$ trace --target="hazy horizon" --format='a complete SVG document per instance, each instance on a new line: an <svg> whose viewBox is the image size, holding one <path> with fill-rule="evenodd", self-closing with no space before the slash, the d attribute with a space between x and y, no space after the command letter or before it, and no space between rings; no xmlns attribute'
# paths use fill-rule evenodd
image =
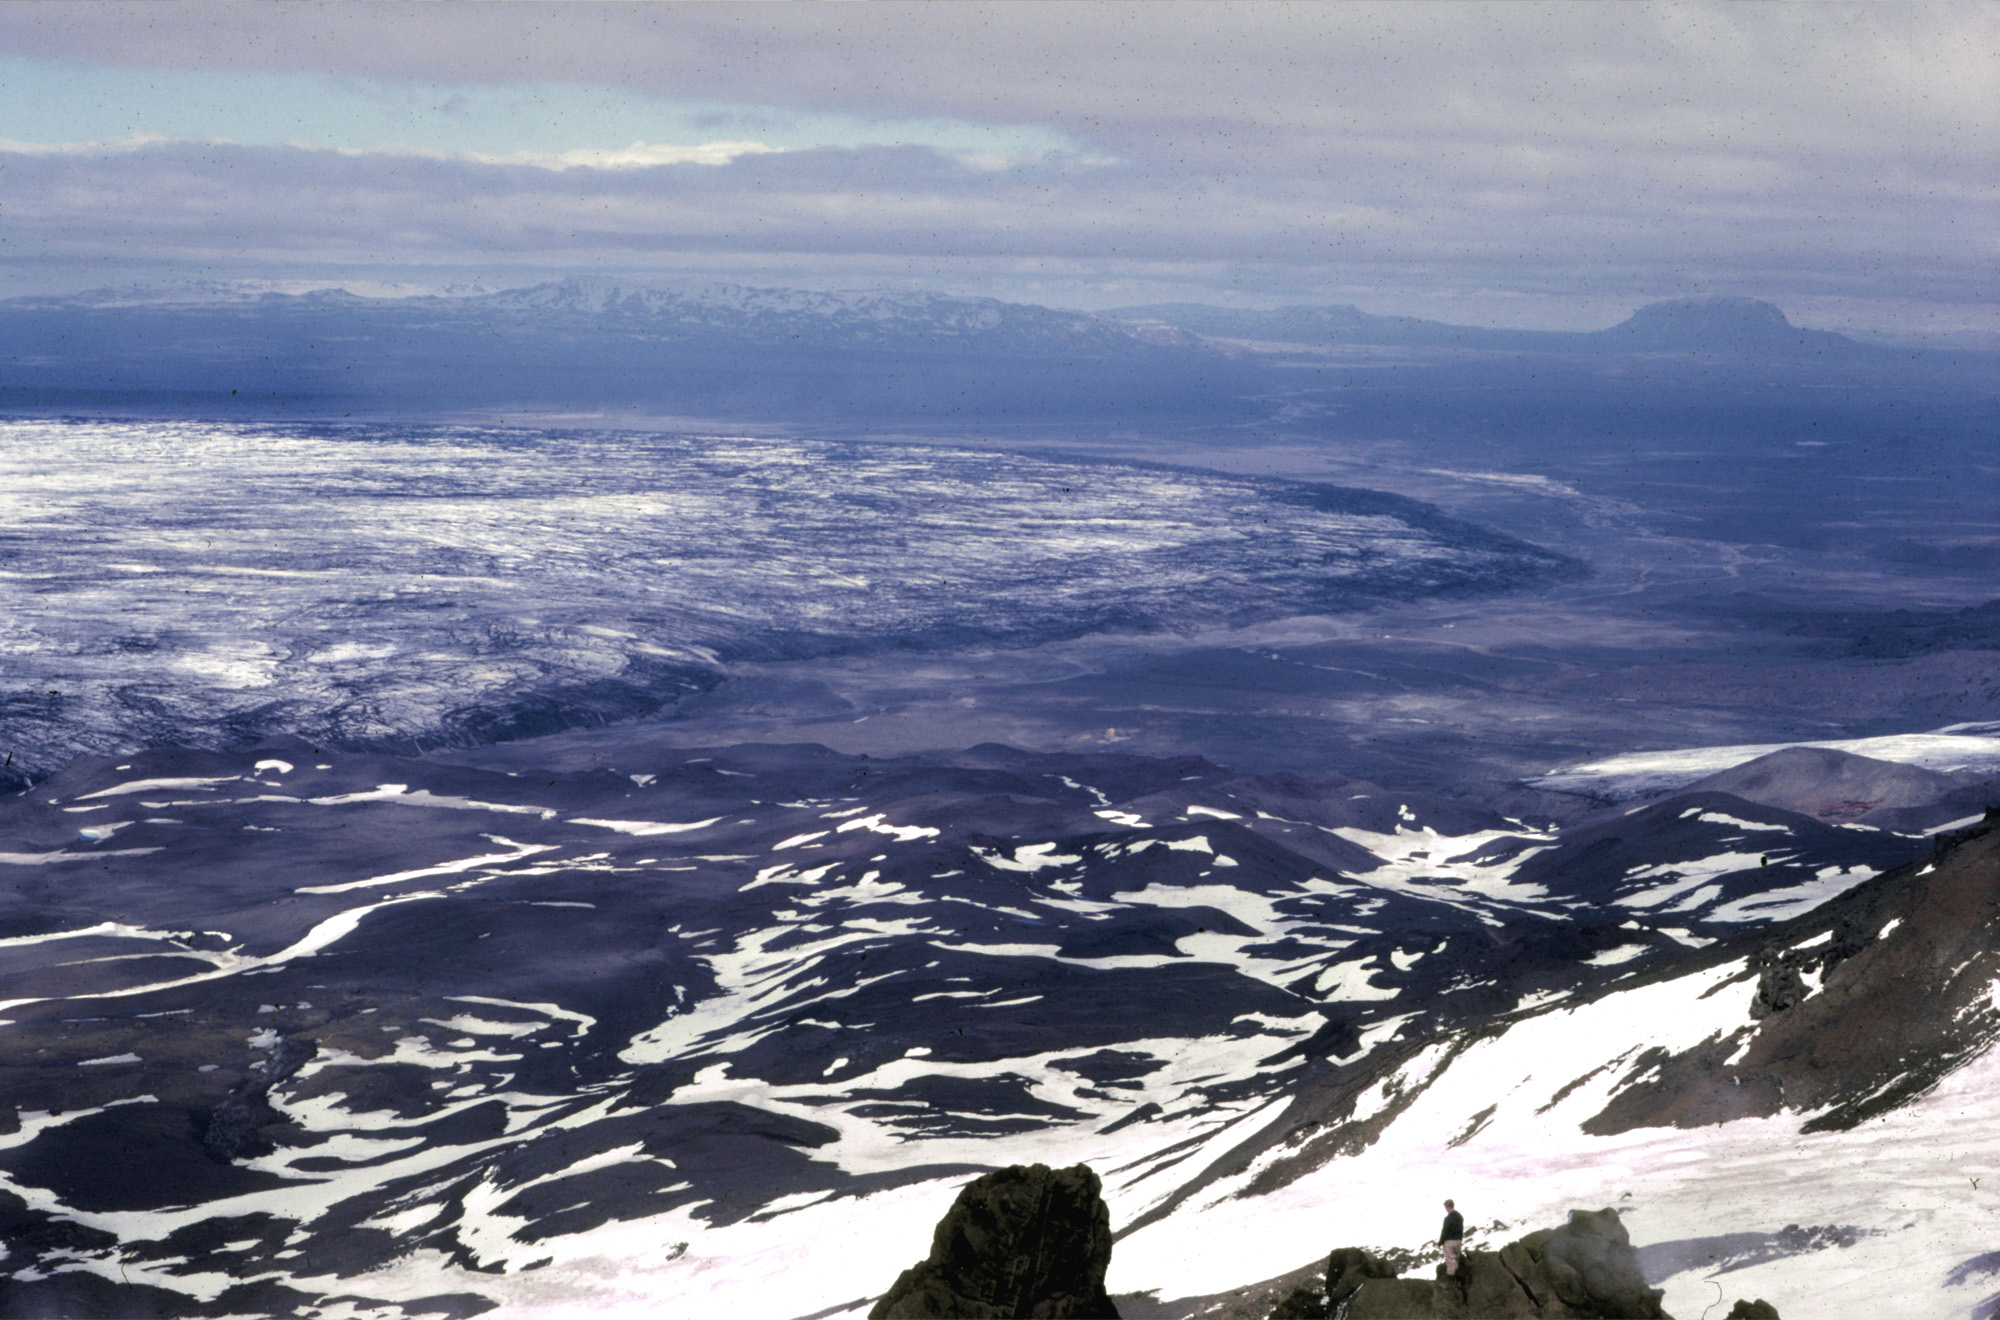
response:
<svg viewBox="0 0 2000 1320"><path fill-rule="evenodd" d="M1894 338L1987 337L2000 331L1984 172L2000 122L1995 9L1977 5L1283 6L877 6L823 11L759 6L126 6L18 5L0 14L0 154L11 182L0 294L53 293L164 277L507 287L570 275L943 292L1087 310L1175 300L1247 307L1353 303L1371 312L1485 326L1588 330L1659 299L1724 295L1773 300L1799 324Z"/></svg>
<svg viewBox="0 0 2000 1320"><path fill-rule="evenodd" d="M1601 320L1571 314L1552 322L1475 316L1460 320L1387 311L1359 302L1310 302L1273 297L1201 300L1193 297L1134 304L1045 302L958 291L949 287L902 288L831 282L784 284L720 278L703 272L676 276L654 271L630 275L550 272L543 278L488 281L449 279L389 283L369 278L273 278L178 275L12 290L0 295L0 301L85 299L95 294L110 304L123 297L139 302L185 294L192 300L267 293L293 297L334 291L377 302L419 298L455 298L523 292L581 282L630 291L700 294L731 289L776 293L809 293L851 297L938 297L969 302L995 301L1016 306L1126 318L1149 309L1213 309L1236 313L1269 313L1328 310L1351 311L1384 321L1402 320L1440 328L1564 335L1593 333L1619 327L1652 307L1754 305L1775 307L1795 329L1837 333L1865 345L1980 352L2000 348L2000 331L1928 328L1920 330L1832 324L1802 318L1772 300L1723 295L1648 299L1624 305L1605 304Z"/></svg>

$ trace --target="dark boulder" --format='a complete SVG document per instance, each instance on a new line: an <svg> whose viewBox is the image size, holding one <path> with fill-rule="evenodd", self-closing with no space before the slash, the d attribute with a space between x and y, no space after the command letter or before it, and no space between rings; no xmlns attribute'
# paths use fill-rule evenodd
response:
<svg viewBox="0 0 2000 1320"><path fill-rule="evenodd" d="M1113 1247L1108 1214L1097 1175L1084 1164L1057 1170L1040 1164L1010 1167L979 1178L964 1188L935 1230L930 1257L903 1273L869 1313L872 1320L945 1320L962 1317L1031 1317L1035 1320L1094 1320L1119 1314L1102 1285Z"/></svg>
<svg viewBox="0 0 2000 1320"><path fill-rule="evenodd" d="M1738 1299L1724 1320L1780 1320L1779 1312L1769 1303L1761 1299L1753 1301Z"/></svg>
<svg viewBox="0 0 2000 1320"><path fill-rule="evenodd" d="M1344 1320L1415 1320L1439 1315L1432 1284L1414 1279L1392 1278L1367 1282L1347 1300L1343 1309L1336 1312Z"/></svg>

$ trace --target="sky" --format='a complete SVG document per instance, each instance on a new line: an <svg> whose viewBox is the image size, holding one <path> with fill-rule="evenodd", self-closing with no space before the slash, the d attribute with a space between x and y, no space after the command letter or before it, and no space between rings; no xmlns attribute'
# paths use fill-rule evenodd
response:
<svg viewBox="0 0 2000 1320"><path fill-rule="evenodd" d="M1484 324L1594 329L1656 298L1726 294L1771 298L1804 324L1910 337L2000 334L2000 4L1976 4L941 4L96 4L0 5L0 295L189 277L345 284L363 290L519 285L568 274L822 287L917 288L1093 309L1172 300L1251 306L1320 302Z"/></svg>

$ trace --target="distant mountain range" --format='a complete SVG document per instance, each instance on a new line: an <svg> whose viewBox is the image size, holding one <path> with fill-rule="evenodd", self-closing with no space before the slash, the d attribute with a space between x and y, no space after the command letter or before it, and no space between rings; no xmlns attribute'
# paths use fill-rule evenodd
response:
<svg viewBox="0 0 2000 1320"><path fill-rule="evenodd" d="M662 289L575 278L518 290L372 299L333 288L295 295L214 283L0 302L0 405L214 405L312 411L529 406L623 408L728 416L1034 416L1170 410L1177 415L1213 413L1249 389L1241 362L1185 332L1029 305L924 294L828 293L710 284Z"/></svg>
<svg viewBox="0 0 2000 1320"><path fill-rule="evenodd" d="M312 415L504 408L641 411L655 415L767 420L844 418L990 426L1051 419L1181 423L1264 419L1300 389L1323 389L1261 345L1391 345L1435 351L1440 370L1490 372L1496 354L1560 354L1588 374L1632 355L1698 361L1706 369L1777 363L1897 370L1898 352L1791 325L1778 307L1745 299L1655 303L1608 330L1586 333L1497 330L1370 315L1350 306L1245 311L1181 303L1129 308L1099 315L996 300L915 293L801 291L714 283L651 288L585 277L512 290L369 298L336 288L289 294L254 283L205 282L0 300L0 408L284 413Z"/></svg>
<svg viewBox="0 0 2000 1320"><path fill-rule="evenodd" d="M1194 339L1185 331L1136 329L1115 319L1033 305L935 294L759 288L718 282L638 287L605 278L580 277L519 288L371 298L333 287L289 294L256 282L196 281L93 290L71 295L23 297L0 302L9 317L56 313L174 313L260 320L291 314L381 316L412 328L491 324L497 331L533 329L589 333L615 330L643 337L687 340L716 338L768 345L804 339L827 345L873 343L906 351L958 341L993 350L1079 349L1092 344L1102 351L1127 351L1134 342L1191 345Z"/></svg>

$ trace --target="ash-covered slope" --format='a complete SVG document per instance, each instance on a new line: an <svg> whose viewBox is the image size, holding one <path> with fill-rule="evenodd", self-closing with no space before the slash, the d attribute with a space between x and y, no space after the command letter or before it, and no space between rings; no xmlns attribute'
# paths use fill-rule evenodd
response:
<svg viewBox="0 0 2000 1320"><path fill-rule="evenodd" d="M1801 813L1777 809L1713 790L1691 791L1610 818L1577 825L1551 841L1498 840L1475 855L1488 865L1517 856L1510 883L1536 886L1552 897L1609 910L1622 909L1685 934L1716 936L1807 911L1883 869L1902 863L1913 850L1910 839L1881 830L1852 830L1829 825Z"/></svg>
<svg viewBox="0 0 2000 1320"><path fill-rule="evenodd" d="M381 1315L432 1297L601 1299L605 1253L655 1262L675 1314L727 1313L731 1290L764 1276L773 1312L822 1310L902 1239L855 1242L886 1214L920 1214L937 1183L1026 1158L1102 1168L1122 1227L1170 1223L1293 1128L1457 1032L1479 1032L1687 957L1686 920L1516 880L1529 849L1562 847L1558 836L1362 784L1243 779L1196 760L1036 756L992 747L954 756L875 762L808 747L645 753L635 741L622 762L591 773L534 773L530 746L493 749L497 770L284 745L240 755L169 750L80 764L0 806L1 1201L11 1225L0 1311L243 1313L360 1295ZM824 1250L853 1266L790 1271L771 1255ZM1865 874L1867 835L1832 830L1803 847L1853 840L1853 878ZM1740 825L1686 817L1725 853Z"/></svg>

